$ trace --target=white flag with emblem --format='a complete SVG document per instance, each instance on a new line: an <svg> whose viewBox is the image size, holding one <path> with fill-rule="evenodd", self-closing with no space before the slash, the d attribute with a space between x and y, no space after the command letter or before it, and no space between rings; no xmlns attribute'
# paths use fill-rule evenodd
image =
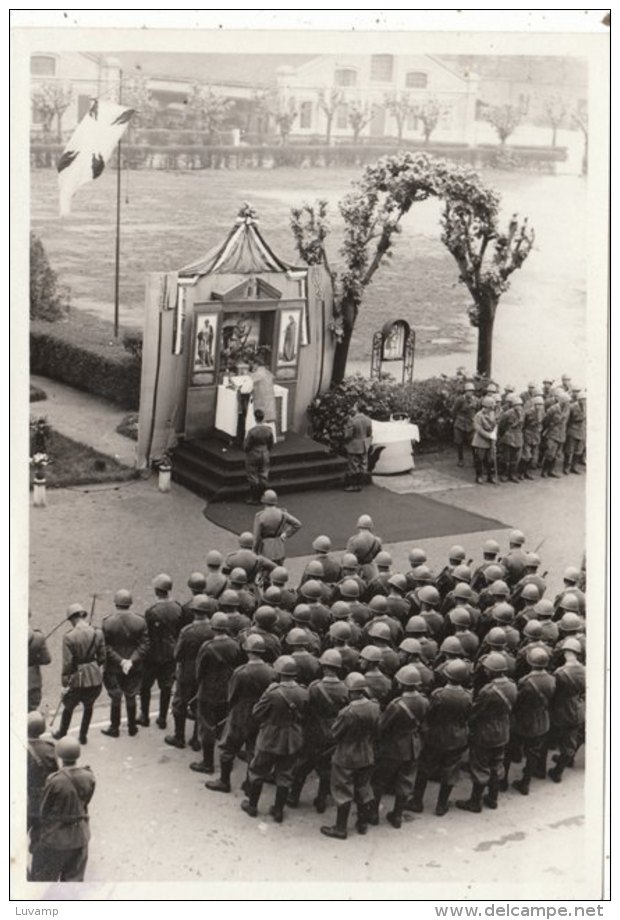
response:
<svg viewBox="0 0 620 920"><path fill-rule="evenodd" d="M71 199L77 188L101 175L114 148L121 138L135 110L124 106L104 101L93 100L88 112L76 128L57 164L59 179L60 203L60 216L70 214Z"/></svg>

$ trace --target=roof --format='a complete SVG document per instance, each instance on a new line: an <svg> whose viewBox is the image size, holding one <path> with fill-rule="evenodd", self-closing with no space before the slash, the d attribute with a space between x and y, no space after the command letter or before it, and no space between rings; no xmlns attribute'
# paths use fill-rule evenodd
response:
<svg viewBox="0 0 620 920"><path fill-rule="evenodd" d="M277 69L283 65L298 67L317 56L309 54L260 54L139 52L115 52L115 56L122 62L123 70L128 72L138 68L145 75L154 79L218 85L249 86L265 87L275 85Z"/></svg>
<svg viewBox="0 0 620 920"><path fill-rule="evenodd" d="M258 229L256 211L246 202L241 209L233 227L224 241L208 250L201 258L181 269L178 274L180 278L193 278L210 274L256 274L266 272L289 272L295 269L294 266L281 260L272 250Z"/></svg>

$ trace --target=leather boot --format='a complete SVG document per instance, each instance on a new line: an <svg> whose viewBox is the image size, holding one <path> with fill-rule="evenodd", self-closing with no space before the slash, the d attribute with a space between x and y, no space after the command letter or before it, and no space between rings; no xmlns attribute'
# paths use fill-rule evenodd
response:
<svg viewBox="0 0 620 920"><path fill-rule="evenodd" d="M161 729L166 729L167 717L171 696L171 688L165 688L161 690L159 710L159 715L156 721L157 726Z"/></svg>
<svg viewBox="0 0 620 920"><path fill-rule="evenodd" d="M330 789L330 781L329 777L321 777L319 781L319 786L316 798L314 799L313 804L315 809L318 814L322 814L326 811L327 801Z"/></svg>
<svg viewBox="0 0 620 920"><path fill-rule="evenodd" d="M394 802L393 810L386 814L386 820L396 829L400 829L402 825L402 818L406 799L401 796L396 796Z"/></svg>
<svg viewBox="0 0 620 920"><path fill-rule="evenodd" d="M502 792L506 792L509 787L509 776L512 760L510 756L507 756L504 761L504 775L502 779L498 781L498 790Z"/></svg>
<svg viewBox="0 0 620 920"><path fill-rule="evenodd" d="M203 752L203 761L190 763L190 769L196 772L211 774L214 772L214 766L213 762L214 752L214 742L203 742L202 748Z"/></svg>
<svg viewBox="0 0 620 920"><path fill-rule="evenodd" d="M551 460L548 465L547 474L548 478L560 478L554 471L556 460Z"/></svg>
<svg viewBox="0 0 620 920"><path fill-rule="evenodd" d="M61 719L58 731L52 734L52 737L56 740L58 740L66 735L70 726L72 716L73 712L64 708L61 715Z"/></svg>
<svg viewBox="0 0 620 920"><path fill-rule="evenodd" d="M200 742L198 738L198 725L196 720L194 719L192 736L189 742L189 745L192 750L197 752L201 750L201 746Z"/></svg>
<svg viewBox="0 0 620 920"><path fill-rule="evenodd" d="M533 777L545 780L547 774L546 769L548 753L548 749L545 747L541 752L535 763L532 773Z"/></svg>
<svg viewBox="0 0 620 920"><path fill-rule="evenodd" d="M140 716L137 720L137 724L147 727L150 725L150 703L151 695L150 690L142 690L140 696L140 706L141 712Z"/></svg>
<svg viewBox="0 0 620 920"><path fill-rule="evenodd" d="M300 797L303 786L303 780L297 779L293 783L288 792L286 803L290 808L297 808L299 805Z"/></svg>
<svg viewBox="0 0 620 920"><path fill-rule="evenodd" d="M128 725L128 734L133 737L138 733L136 714L137 709L136 698L132 696L130 697L126 697L126 701Z"/></svg>
<svg viewBox="0 0 620 920"><path fill-rule="evenodd" d="M380 821L379 808L381 799L381 795L376 795L375 799L365 805L365 811L367 823L372 826L378 826Z"/></svg>
<svg viewBox="0 0 620 920"><path fill-rule="evenodd" d="M499 781L496 773L494 771L491 775L488 786L488 792L483 798L484 804L491 809L495 810L498 806Z"/></svg>
<svg viewBox="0 0 620 920"><path fill-rule="evenodd" d="M513 463L508 463L507 468L507 475L508 481L515 483L519 483L519 479L514 475L514 467Z"/></svg>
<svg viewBox="0 0 620 920"><path fill-rule="evenodd" d="M524 461L524 465L523 478L532 482L534 478L529 472L531 465L532 461Z"/></svg>
<svg viewBox="0 0 620 920"><path fill-rule="evenodd" d="M248 783L247 785L248 791L248 798L241 803L242 810L252 817L256 817L258 813L258 809L257 808L263 786L262 782Z"/></svg>
<svg viewBox="0 0 620 920"><path fill-rule="evenodd" d="M475 476L475 480L477 484L481 484L483 482L482 473L482 464L474 453L474 462Z"/></svg>
<svg viewBox="0 0 620 920"><path fill-rule="evenodd" d="M289 794L289 789L285 787L276 786L276 792L274 805L270 808L270 813L276 823L282 823L284 816L284 810Z"/></svg>
<svg viewBox="0 0 620 920"><path fill-rule="evenodd" d="M529 794L529 789L531 777L531 773L528 765L526 761L526 766L523 772L521 779L513 781L512 786L523 795L526 796Z"/></svg>
<svg viewBox="0 0 620 920"><path fill-rule="evenodd" d="M428 781L426 776L417 775L414 786L412 799L408 805L408 809L416 813L422 813L424 808L423 801L424 794Z"/></svg>
<svg viewBox="0 0 620 920"><path fill-rule="evenodd" d="M101 733L109 737L118 738L120 733L121 704L121 700L112 700L110 706L110 726L106 729L101 729Z"/></svg>
<svg viewBox="0 0 620 920"><path fill-rule="evenodd" d="M176 714L173 716L174 722L174 735L169 735L164 738L165 743L180 749L185 749L185 718Z"/></svg>
<svg viewBox="0 0 620 920"><path fill-rule="evenodd" d="M347 473L344 478L344 491L349 492L356 491L353 484L353 478L351 474Z"/></svg>
<svg viewBox="0 0 620 920"><path fill-rule="evenodd" d="M209 790L225 793L230 793L231 789L230 781L233 765L233 760L228 761L220 761L220 777L215 780L206 782L205 785Z"/></svg>
<svg viewBox="0 0 620 920"><path fill-rule="evenodd" d="M348 802L343 805L339 805L337 808L336 821L335 825L329 826L323 826L319 829L323 835L337 839L347 839L347 826L352 802Z"/></svg>
<svg viewBox="0 0 620 920"><path fill-rule="evenodd" d="M480 813L482 810L482 797L484 786L474 781L469 800L456 800L456 806L461 809L476 813Z"/></svg>
<svg viewBox="0 0 620 920"><path fill-rule="evenodd" d="M357 801L356 830L360 835L364 835L367 833L368 825L368 806Z"/></svg>
<svg viewBox="0 0 620 920"><path fill-rule="evenodd" d="M435 810L435 815L442 816L448 812L450 806L449 801L450 796L453 786L442 782L440 785L438 797Z"/></svg>
<svg viewBox="0 0 620 920"><path fill-rule="evenodd" d="M562 776L565 768L568 764L568 758L564 755L560 754L557 759L556 766L549 770L547 775L556 783L560 783L562 780Z"/></svg>
<svg viewBox="0 0 620 920"><path fill-rule="evenodd" d="M92 705L87 708L85 707L83 712L79 734L79 740L80 744L85 745L87 742L88 731L92 717L93 711Z"/></svg>

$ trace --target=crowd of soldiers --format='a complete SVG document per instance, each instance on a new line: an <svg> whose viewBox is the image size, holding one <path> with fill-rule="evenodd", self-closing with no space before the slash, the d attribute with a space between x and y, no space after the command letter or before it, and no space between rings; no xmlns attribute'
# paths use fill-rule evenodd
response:
<svg viewBox="0 0 620 920"><path fill-rule="evenodd" d="M513 386L506 386L502 395L496 383L489 382L480 397L476 395L476 386L463 375L459 375L461 391L454 404L454 439L457 450L459 466L464 466L464 449L468 446L472 448L476 482L482 484L484 472L488 483L531 480L534 469L540 469L540 478L558 478L555 465L561 461L564 474L580 474L579 466L585 466L586 428L586 392L573 386L570 376L562 375L560 387L547 377L541 387L529 382L527 389L518 396Z"/></svg>
<svg viewBox="0 0 620 920"><path fill-rule="evenodd" d="M585 570L570 566L563 573L564 588L550 601L539 554L526 551L524 533L511 531L506 553L494 539L485 540L477 565L460 546L453 546L441 571L433 572L423 548L410 550L408 571L396 571L367 514L361 516L343 554L334 554L328 535L317 536L299 584L292 588L286 566L253 551L253 534L241 533L238 548L226 556L214 549L206 554L206 571L189 576L190 599L182 604L171 598L172 580L164 573L153 579L154 602L143 615L133 612L130 591L116 591L115 610L95 628L82 604L71 604L66 615L72 628L63 636L63 710L55 741L70 745L73 758L87 739L93 704L104 685L110 697L110 725L101 731L110 738L119 738L123 698L130 737L150 726L151 691L156 681L160 690L156 726L167 729L170 706L174 728L163 740L179 750L188 744L202 756L188 765L193 772L212 775L205 785L210 792L229 793L235 759L245 762L243 811L255 818L264 783L276 784L272 818L282 823L286 808L298 808L307 778L316 771L319 783L313 803L318 814L326 811L329 795L336 806L336 822L320 827L324 835L345 840L351 806L356 803L356 830L362 834L380 821L380 803L387 795L394 798L385 818L393 828L401 828L405 811L422 812L428 782L440 783L434 814L445 815L461 768L470 771L471 795L455 804L470 813L497 807L512 764L523 762L522 774L511 785L525 796L533 779L549 777L558 784L584 741L585 653ZM31 658L33 689L28 701L37 734L41 734L39 662L49 660L41 634L30 630L40 654ZM29 825L39 834L46 818L38 790L30 804ZM78 740L66 738L76 705L84 706ZM219 776L215 775L215 752L219 745ZM546 769L550 751L555 752L553 767Z"/></svg>

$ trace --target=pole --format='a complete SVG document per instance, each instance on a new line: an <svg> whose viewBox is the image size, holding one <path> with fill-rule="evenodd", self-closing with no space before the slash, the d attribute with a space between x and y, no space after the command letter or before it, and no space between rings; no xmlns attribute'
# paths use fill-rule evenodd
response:
<svg viewBox="0 0 620 920"><path fill-rule="evenodd" d="M114 304L114 337L118 339L119 331L119 284L120 262L120 220L121 198L121 141L119 140L117 148L117 186L116 209L116 232L115 255L115 281ZM120 105L122 99L122 85L123 71L119 68L119 78L118 101Z"/></svg>

